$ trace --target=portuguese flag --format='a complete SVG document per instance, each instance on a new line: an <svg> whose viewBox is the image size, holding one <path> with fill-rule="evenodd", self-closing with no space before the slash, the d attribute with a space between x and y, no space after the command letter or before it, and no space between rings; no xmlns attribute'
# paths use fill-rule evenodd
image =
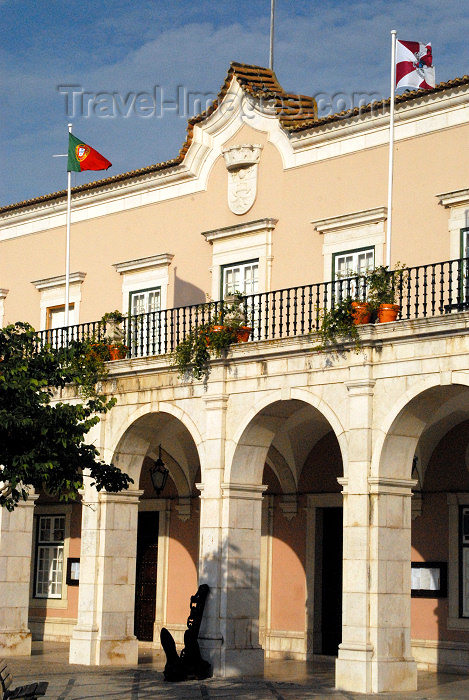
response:
<svg viewBox="0 0 469 700"><path fill-rule="evenodd" d="M68 162L67 167L67 171L80 171L90 170L95 171L108 169L112 165L110 161L105 158L101 154L71 133L69 133Z"/></svg>

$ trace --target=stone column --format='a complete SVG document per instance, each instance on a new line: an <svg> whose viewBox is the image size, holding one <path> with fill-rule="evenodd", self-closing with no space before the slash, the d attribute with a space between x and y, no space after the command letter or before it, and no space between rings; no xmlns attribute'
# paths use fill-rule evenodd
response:
<svg viewBox="0 0 469 700"><path fill-rule="evenodd" d="M372 439L372 408L374 380L363 377L347 382L349 398L349 458L347 478L338 480L343 485L344 507L343 616L342 639L336 664L336 685L338 689L366 693L416 689L416 667L410 655L410 509L411 481L388 484L389 480L370 478Z"/></svg>
<svg viewBox="0 0 469 700"><path fill-rule="evenodd" d="M222 657L222 648L224 641L221 630L220 619L220 601L223 584L221 576L222 544L221 521L221 484L223 480L224 468L225 434L226 413L228 398L226 394L205 396L206 432L207 438L205 444L205 463L202 469L204 484L195 484L201 492L200 503L199 548L199 584L206 583L210 588L210 593L206 602L199 638L199 642L203 657L211 662L215 676L224 676L224 663Z"/></svg>
<svg viewBox="0 0 469 700"><path fill-rule="evenodd" d="M89 665L134 665L138 663L138 643L134 633L135 576L138 509L138 500L143 491L126 491L119 493L93 492L90 488L83 501L78 622L73 632L70 645L70 663Z"/></svg>
<svg viewBox="0 0 469 700"><path fill-rule="evenodd" d="M26 502L20 501L13 512L9 512L4 508L0 508L0 657L9 656L26 656L31 654L31 635L28 625L28 614L30 590L33 515L34 503L38 496L32 494Z"/></svg>
<svg viewBox="0 0 469 700"><path fill-rule="evenodd" d="M411 651L410 625L411 621L411 504L412 488L417 480L370 477L369 482L371 512L370 527L370 640L374 651L371 662L372 692L416 690L417 686L417 670Z"/></svg>
<svg viewBox="0 0 469 700"><path fill-rule="evenodd" d="M263 487L256 485L230 485L223 483L225 464L225 427L228 396L224 394L206 396L206 424L205 461L202 471L204 483L196 485L201 491L199 569L199 583L207 583L210 587L210 593L206 605L199 638L202 655L212 663L215 676L235 676L248 672L255 673L263 671L263 654L258 637L260 549L261 541L261 503Z"/></svg>
<svg viewBox="0 0 469 700"><path fill-rule="evenodd" d="M220 620L224 644L223 650L225 671L224 675L229 676L263 673L264 664L264 653L259 642L259 605L261 542L262 495L267 486L255 484L222 484L223 499L222 510L222 545L223 557L221 571L224 583L221 593Z"/></svg>

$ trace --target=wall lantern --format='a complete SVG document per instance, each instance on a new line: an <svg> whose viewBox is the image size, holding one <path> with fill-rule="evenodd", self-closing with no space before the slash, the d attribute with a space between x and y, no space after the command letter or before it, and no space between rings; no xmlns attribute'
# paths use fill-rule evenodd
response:
<svg viewBox="0 0 469 700"><path fill-rule="evenodd" d="M164 488L169 474L169 470L166 467L161 457L161 443L159 446L159 455L157 460L153 462L153 465L150 470L150 475L154 489L158 496Z"/></svg>
<svg viewBox="0 0 469 700"><path fill-rule="evenodd" d="M411 478L417 480L416 489L417 493L422 491L422 486L420 474L417 466L418 462L418 457L414 456L412 464L412 467Z"/></svg>

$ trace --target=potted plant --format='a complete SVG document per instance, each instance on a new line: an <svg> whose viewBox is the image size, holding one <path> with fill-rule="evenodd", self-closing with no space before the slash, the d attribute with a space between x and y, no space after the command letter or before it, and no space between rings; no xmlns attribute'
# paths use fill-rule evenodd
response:
<svg viewBox="0 0 469 700"><path fill-rule="evenodd" d="M336 344L343 338L351 340L354 344L357 350L359 346L359 336L356 322L354 316L353 301L351 297L346 298L335 301L333 306L329 309L324 309L322 314L321 325L318 331L321 340L320 344L315 349L323 350L332 344Z"/></svg>
<svg viewBox="0 0 469 700"><path fill-rule="evenodd" d="M237 342L247 342L252 331L252 328L249 324L244 304L244 296L240 291L236 291L231 294L224 297L224 312L223 317L224 325L236 332Z"/></svg>
<svg viewBox="0 0 469 700"><path fill-rule="evenodd" d="M358 300L352 300L351 303L351 313L354 325L361 325L370 323L371 320L372 308L368 301Z"/></svg>
<svg viewBox="0 0 469 700"><path fill-rule="evenodd" d="M100 322L103 326L105 337L98 343L102 346L99 351L106 361L122 359L126 357L128 350L127 346L124 345L123 340L124 333L121 325L125 317L119 310L105 313L102 317Z"/></svg>
<svg viewBox="0 0 469 700"><path fill-rule="evenodd" d="M379 266L367 272L366 274L368 289L368 300L372 308L377 314L378 322L382 323L396 320L400 311L400 305L396 303L397 294L401 292L403 287L407 282L406 266L399 263L397 263L393 271L389 271L388 266Z"/></svg>
<svg viewBox="0 0 469 700"><path fill-rule="evenodd" d="M214 322L211 320L192 329L177 346L172 355L172 365L177 367L180 377L188 376L197 379L207 379L210 372L210 362L211 352L219 357L232 344L237 342L236 332L232 329Z"/></svg>
<svg viewBox="0 0 469 700"><path fill-rule="evenodd" d="M113 341L120 342L123 340L123 330L121 325L125 317L120 311L116 310L111 312L107 312L102 316L101 321L104 327L105 334L113 340Z"/></svg>

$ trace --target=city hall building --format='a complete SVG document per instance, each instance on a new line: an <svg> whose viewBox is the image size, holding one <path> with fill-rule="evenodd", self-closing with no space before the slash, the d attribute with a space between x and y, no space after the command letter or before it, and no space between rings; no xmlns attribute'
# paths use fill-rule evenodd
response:
<svg viewBox="0 0 469 700"><path fill-rule="evenodd" d="M399 294L400 315L395 322L362 325L359 350L316 349L320 309L329 308L340 279L384 263L387 232L387 183L389 100L318 119L314 99L286 93L270 70L233 62L217 100L205 113L189 120L187 140L175 159L73 188L69 331L64 326L65 191L3 207L0 211L0 324L26 320L54 342L66 342L67 333L85 333L106 312L119 308L126 316L128 357L110 363L106 388L118 401L90 435L105 460L114 462L135 480L125 493L97 493L87 480L80 502L63 505L44 493L34 493L12 513L0 511L0 656L31 653L31 639L70 641L70 663L95 665L136 664L139 641L158 643L164 625L182 646L190 596L201 582L211 586L200 635L202 653L220 677L262 672L264 659L336 656L336 686L344 690L370 692L416 688L417 669L469 671L469 311L466 285L469 236L469 76L443 83L431 90L410 92L396 99L392 261L408 265L408 282ZM207 299L220 300L235 289L245 294L253 334L213 361L207 381L180 378L170 354L191 327ZM163 492L155 494L149 470L160 454L170 474Z"/></svg>

